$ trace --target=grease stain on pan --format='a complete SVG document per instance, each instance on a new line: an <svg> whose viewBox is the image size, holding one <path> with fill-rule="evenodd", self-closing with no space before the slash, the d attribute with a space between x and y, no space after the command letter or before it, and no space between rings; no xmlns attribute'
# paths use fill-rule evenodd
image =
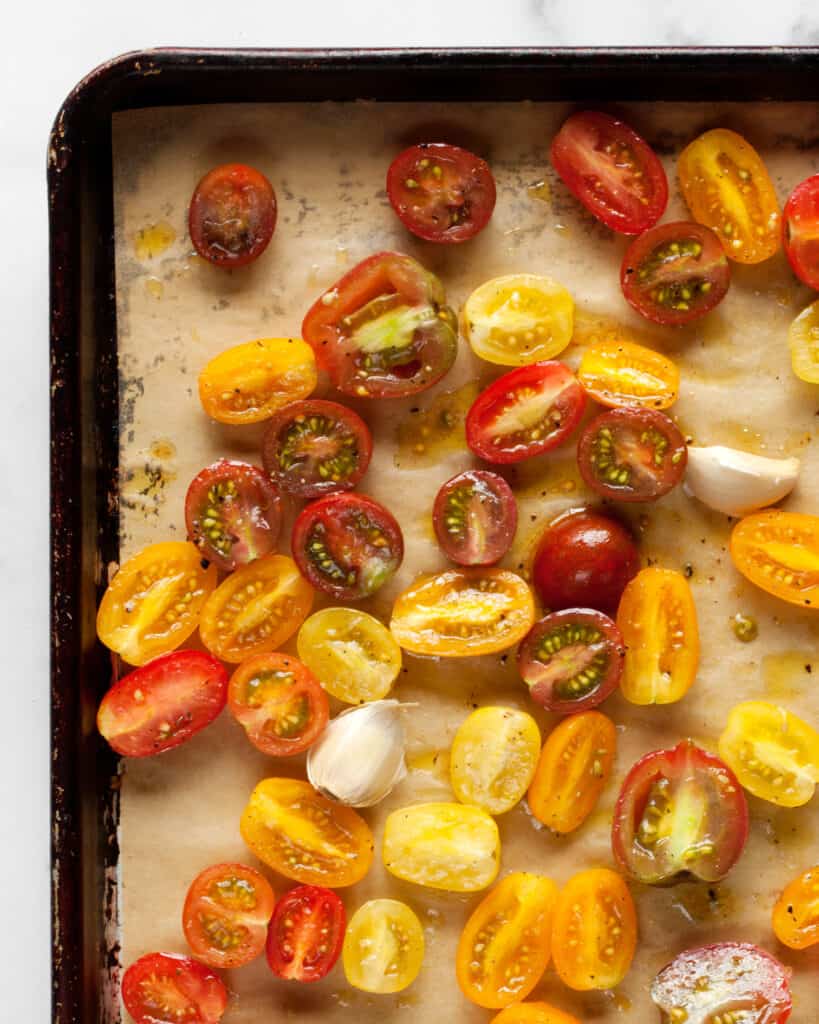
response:
<svg viewBox="0 0 819 1024"><path fill-rule="evenodd" d="M164 253L176 239L177 234L172 225L163 220L140 229L137 233L134 240L134 253L137 259L142 262L150 261Z"/></svg>
<svg viewBox="0 0 819 1024"><path fill-rule="evenodd" d="M412 406L407 417L400 423L397 433L398 447L394 457L396 468L433 464L443 455L448 452L465 448L464 422L469 408L478 394L479 386L476 381L470 381L459 388L441 392L426 408L419 405Z"/></svg>
<svg viewBox="0 0 819 1024"><path fill-rule="evenodd" d="M131 464L125 466L121 494L122 503L128 508L141 511L144 516L157 515L166 498L166 487L177 476L176 447L169 439L157 439L148 448L137 451Z"/></svg>

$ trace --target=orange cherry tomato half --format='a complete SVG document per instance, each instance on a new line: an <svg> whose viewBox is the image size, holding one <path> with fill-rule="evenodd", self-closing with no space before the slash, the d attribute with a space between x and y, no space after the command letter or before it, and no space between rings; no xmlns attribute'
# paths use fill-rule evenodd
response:
<svg viewBox="0 0 819 1024"><path fill-rule="evenodd" d="M637 942L637 923L635 907L627 885L620 875L608 869L601 868L584 871L572 877L558 894L553 917L552 952L556 973L567 986L578 991L612 989L621 982L630 968Z"/></svg>
<svg viewBox="0 0 819 1024"><path fill-rule="evenodd" d="M819 943L819 867L813 867L788 883L775 904L772 915L773 930L780 942L792 949L801 950Z"/></svg>
<svg viewBox="0 0 819 1024"><path fill-rule="evenodd" d="M256 560L238 569L222 582L211 595L203 608L200 625L200 638L210 652L223 661L237 663L253 655L270 652L281 646L300 626L312 607L314 592L301 575L294 561L286 556L273 554Z"/></svg>
<svg viewBox="0 0 819 1024"><path fill-rule="evenodd" d="M187 741L213 721L221 712L225 705L227 691L227 673L219 661L204 652L185 650L162 655L118 680L104 696L97 713L97 726L100 733L118 754L133 757L145 757L172 749Z"/></svg>
<svg viewBox="0 0 819 1024"><path fill-rule="evenodd" d="M819 516L772 509L746 515L734 528L730 542L730 551L735 567L754 584L770 594L790 603L819 609Z"/></svg>
<svg viewBox="0 0 819 1024"><path fill-rule="evenodd" d="M183 1021L187 1024L218 1024L226 1010L228 994L223 982L214 971L191 957L168 953L149 953L140 958L128 967L123 976L121 989L123 1002L127 1011L137 1024L178 1024Z"/></svg>
<svg viewBox="0 0 819 1024"><path fill-rule="evenodd" d="M459 941L456 956L456 974L459 986L466 997L478 1005L488 1008L501 1008L526 997L538 983L550 959L552 913L557 894L557 885L547 877L518 871L507 876L487 894L468 919Z"/></svg>
<svg viewBox="0 0 819 1024"><path fill-rule="evenodd" d="M234 672L229 683L228 704L231 713L244 728L251 743L264 753L274 756L288 756L300 753L309 748L326 727L330 715L327 696L310 670L294 656L278 653L266 653L247 658Z"/></svg>
<svg viewBox="0 0 819 1024"><path fill-rule="evenodd" d="M212 968L235 968L250 962L260 955L264 948L268 925L274 908L275 896L269 883L256 869L237 863L221 863L205 869L191 883L185 901L182 920L186 940L195 956Z"/></svg>
<svg viewBox="0 0 819 1024"><path fill-rule="evenodd" d="M490 1024L580 1024L577 1018L544 1002L531 1002L514 1004L504 1009L491 1020Z"/></svg>
<svg viewBox="0 0 819 1024"><path fill-rule="evenodd" d="M221 267L239 267L254 261L262 254L270 242L276 225L277 209L275 192L267 178L257 170L244 164L232 163L215 167L203 177L196 187L189 207L189 233L198 254L211 263Z"/></svg>
<svg viewBox="0 0 819 1024"><path fill-rule="evenodd" d="M584 350L578 370L578 379L588 395L601 404L609 407L630 406L643 406L656 409L664 409L676 402L680 384L680 372L675 363L664 355L638 344L622 340L603 340L590 345Z"/></svg>
<svg viewBox="0 0 819 1024"><path fill-rule="evenodd" d="M527 797L530 810L535 817L554 832L565 834L576 830L592 812L611 775L616 751L616 731L613 722L605 715L596 711L585 711L562 720L545 741Z"/></svg>
<svg viewBox="0 0 819 1024"><path fill-rule="evenodd" d="M280 978L302 982L318 981L329 973L340 956L346 925L346 914L342 901L336 893L324 887L304 885L295 888L286 893L277 904L269 927L266 949L267 962L273 974Z"/></svg>
<svg viewBox="0 0 819 1024"><path fill-rule="evenodd" d="M819 173L800 183L793 191L786 202L783 213L783 238L786 255L796 276L804 283L815 290L819 291Z"/></svg>
<svg viewBox="0 0 819 1024"><path fill-rule="evenodd" d="M324 798L306 781L286 778L268 778L256 786L243 813L240 824L241 835L254 854L278 873L301 883L339 888L355 884L368 873L373 859L373 838L369 827L362 817L352 809Z"/></svg>

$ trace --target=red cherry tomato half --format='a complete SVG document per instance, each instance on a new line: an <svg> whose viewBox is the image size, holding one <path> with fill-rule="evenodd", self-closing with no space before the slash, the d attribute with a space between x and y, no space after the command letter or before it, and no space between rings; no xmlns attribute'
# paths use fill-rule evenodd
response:
<svg viewBox="0 0 819 1024"><path fill-rule="evenodd" d="M468 150L442 143L427 143L410 147L398 155L389 167L386 186L389 200L395 212L406 228L422 239L433 242L454 243L465 241L475 236L487 225L495 206L496 190L494 178L486 162Z"/></svg>
<svg viewBox="0 0 819 1024"><path fill-rule="evenodd" d="M189 210L189 230L192 242L199 255L213 264L223 267L239 267L254 261L264 252L272 237L276 223L277 211L276 197L272 185L262 173L246 165L234 163L216 167L202 178L194 191Z"/></svg>
<svg viewBox="0 0 819 1024"><path fill-rule="evenodd" d="M670 418L657 409L621 407L603 412L589 421L582 431L578 444L578 462L581 475L588 486L603 497L625 502L643 502L656 500L667 493L681 481L687 462L687 448L683 436Z"/></svg>
<svg viewBox="0 0 819 1024"><path fill-rule="evenodd" d="M676 957L654 979L650 991L651 997L663 1014L663 1024L709 1024L732 1020L746 1024L783 1024L790 1016L792 1004L789 982L790 971L767 952L752 944L726 942L687 950Z"/></svg>
<svg viewBox="0 0 819 1024"><path fill-rule="evenodd" d="M806 179L795 188L786 202L783 213L783 238L785 251L794 273L804 283L815 290L819 290L819 173Z"/></svg>
<svg viewBox="0 0 819 1024"><path fill-rule="evenodd" d="M190 540L197 545L203 556L224 571L229 572L242 565L275 551L281 529L282 503L276 487L259 468L246 463L223 459L203 469L189 485L185 502L185 521Z"/></svg>
<svg viewBox="0 0 819 1024"><path fill-rule="evenodd" d="M303 982L317 981L326 976L335 964L341 951L346 925L345 909L339 896L330 889L308 885L302 885L287 892L276 906L268 931L266 954L270 969L276 977Z"/></svg>
<svg viewBox="0 0 819 1024"><path fill-rule="evenodd" d="M454 476L442 485L436 497L433 509L433 524L438 542L445 555L452 561L462 566L488 566L498 561L508 551L514 537L517 525L517 504L512 490L503 478L491 472L480 470L469 470Z"/></svg>
<svg viewBox="0 0 819 1024"><path fill-rule="evenodd" d="M122 998L127 1011L137 1024L178 1024L183 1021L187 1024L218 1024L224 1014L227 1003L227 990L218 975L207 966L188 956L163 953L149 953L131 964L125 972L122 982Z"/></svg>
<svg viewBox="0 0 819 1024"><path fill-rule="evenodd" d="M262 446L262 459L266 471L282 489L299 497L314 498L330 493L352 489L362 478L369 464L372 452L372 436L365 422L352 410L332 401L310 399L289 404L273 416L266 429Z"/></svg>
<svg viewBox="0 0 819 1024"><path fill-rule="evenodd" d="M713 882L723 879L742 853L748 834L748 809L743 790L732 771L721 759L685 740L672 749L651 752L637 761L624 780L613 817L612 844L615 859L627 875L645 884L667 884L692 878Z"/></svg>
<svg viewBox="0 0 819 1024"><path fill-rule="evenodd" d="M529 688L533 700L551 711L561 714L570 714L595 707L603 702L619 684L625 655L625 647L619 630L611 618L595 610L570 608L551 613L537 622L522 642L517 655L519 672Z"/></svg>
<svg viewBox="0 0 819 1024"><path fill-rule="evenodd" d="M551 157L555 169L572 194L598 219L614 230L627 235L637 235L653 226L665 210L668 197L667 179L660 161L648 144L627 124L605 113L587 111L574 114L564 123L552 142Z"/></svg>
<svg viewBox="0 0 819 1024"><path fill-rule="evenodd" d="M680 326L700 318L717 306L727 293L730 282L730 265L723 246L718 236L708 227L692 222L674 222L653 227L635 239L626 250L621 267L621 286L626 299L636 311L649 320L663 325Z"/></svg>
<svg viewBox="0 0 819 1024"><path fill-rule="evenodd" d="M555 360L520 367L502 375L477 397L469 410L466 420L466 442L474 453L489 462L500 464L513 463L551 450L566 440L580 422L586 403L585 392L575 377L565 365Z"/></svg>
<svg viewBox="0 0 819 1024"><path fill-rule="evenodd" d="M320 499L304 508L294 523L292 539L293 556L302 574L314 587L341 601L361 599L374 593L396 572L403 558L403 537L399 524L388 510L373 499L357 494L336 494Z"/></svg>
<svg viewBox="0 0 819 1024"><path fill-rule="evenodd" d="M590 510L576 510L558 517L546 529L537 547L532 571L534 587L544 606L552 611L567 608L592 608L608 613L615 611L625 586L639 571L639 557L632 537L620 523Z"/></svg>
<svg viewBox="0 0 819 1024"><path fill-rule="evenodd" d="M280 757L301 753L314 743L326 726L329 716L328 700L325 692L310 670L300 661L291 655L276 653L263 653L246 659L236 669L231 677L228 692L228 704L231 714L244 728L251 743L264 753Z"/></svg>
<svg viewBox="0 0 819 1024"><path fill-rule="evenodd" d="M97 726L100 733L117 753L132 757L144 757L164 752L181 745L212 722L225 706L228 680L226 670L220 662L205 652L183 650L162 655L119 679L102 699L97 716Z"/></svg>

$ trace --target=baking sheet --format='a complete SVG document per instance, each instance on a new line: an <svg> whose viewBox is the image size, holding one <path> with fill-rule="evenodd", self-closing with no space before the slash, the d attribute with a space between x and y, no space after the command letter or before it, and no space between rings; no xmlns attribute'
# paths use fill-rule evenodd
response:
<svg viewBox="0 0 819 1024"><path fill-rule="evenodd" d="M621 331L674 357L683 371L680 398L672 412L695 443L724 443L770 454L796 454L804 460L800 483L787 508L819 512L819 453L811 442L819 412L819 390L799 382L791 373L786 341L788 322L814 296L794 281L781 254L758 267L733 266L733 286L723 304L702 323L681 331L648 329L623 301L617 280L625 243L584 214L550 170L547 145L569 108L562 104L361 104L207 106L116 113L113 122L117 293L121 386L121 557L155 540L184 537L183 504L187 484L203 465L223 455L258 461L262 425L238 429L214 423L201 411L195 381L202 366L221 349L256 337L298 335L303 314L317 295L360 259L383 248L408 252L441 276L456 309L474 287L494 275L522 271L550 274L570 289L577 303L576 339L561 358L576 366L583 343ZM688 736L713 749L731 707L740 699L769 698L819 724L819 620L752 589L733 569L726 548L730 522L686 498L680 489L655 504L623 511L640 537L643 563L690 570L701 630L701 666L696 685L678 705L641 710L614 696L602 708L618 725L617 767L596 811L577 833L560 839L540 828L522 804L500 819L503 874L517 870L541 871L561 883L581 868L610 864L609 819L621 780L637 756ZM302 774L303 764L266 758L250 746L228 713L184 748L124 768L121 805L122 963L153 950L186 951L180 921L189 881L205 866L231 858L256 863L238 835L238 818L255 783L264 776ZM662 964L687 946L728 939L758 942L794 967L795 1021L812 1021L819 1009L813 977L818 954L792 954L777 945L770 928L770 907L786 880L815 862L819 803L787 811L749 797L753 825L745 854L720 885L689 883L665 889L633 886L641 937L632 970L615 992L573 994L549 970L533 994L591 1022L655 1019L646 988ZM447 1019L452 1024L476 1024L493 1016L462 997L454 978L454 950L463 922L482 896L446 894L399 882L385 872L378 856L366 880L341 892L349 915L367 898L392 895L412 905L426 928L426 960L417 982L397 996L370 996L347 986L340 964L324 982L304 987L273 979L262 960L224 975L232 996L226 1021L246 1024L293 1016L307 1022ZM354 404L373 429L376 453L360 489L386 504L400 521L407 545L404 565L394 580L363 606L386 620L395 595L419 573L444 567L431 529L430 508L440 482L474 463L458 436L440 437L441 411L462 409L474 391L502 371L476 361L463 341L455 369L436 388L406 401ZM476 705L499 704L529 709L547 734L554 720L531 706L510 654L450 662L407 656L394 694L420 705L408 718L410 775L381 806L364 812L379 847L385 816L399 805L451 797L445 753L459 724ZM400 147L431 137L465 145L488 158L498 183L498 201L492 222L478 238L461 246L436 247L410 237L391 212L383 188L386 167ZM675 153L700 130L722 124L745 133L764 154L781 199L819 163L819 117L816 105L631 104L622 113L663 153L672 193L665 221L686 216L673 173ZM230 159L255 164L272 180L279 199L279 222L268 252L252 267L226 274L193 256L185 225L190 192L206 169ZM585 501L570 445L508 474L520 501L519 537L504 564L525 573L533 543L552 515ZM732 634L731 618L740 611L759 620L759 638L744 646ZM293 884L273 876L278 893Z"/></svg>

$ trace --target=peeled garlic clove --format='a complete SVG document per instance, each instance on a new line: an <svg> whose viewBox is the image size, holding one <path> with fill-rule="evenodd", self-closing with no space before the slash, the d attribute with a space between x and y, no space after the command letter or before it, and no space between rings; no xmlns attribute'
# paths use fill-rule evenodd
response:
<svg viewBox="0 0 819 1024"><path fill-rule="evenodd" d="M684 490L715 510L731 516L740 516L776 503L790 493L798 478L801 463L795 458L774 459L722 446L694 447L689 445L686 475L684 485Z"/></svg>
<svg viewBox="0 0 819 1024"><path fill-rule="evenodd" d="M306 767L308 779L315 789L327 797L352 807L366 807L374 805L387 796L406 774L404 754L405 738L401 702L386 699L372 702L344 711L329 723L321 736L309 750Z"/></svg>

